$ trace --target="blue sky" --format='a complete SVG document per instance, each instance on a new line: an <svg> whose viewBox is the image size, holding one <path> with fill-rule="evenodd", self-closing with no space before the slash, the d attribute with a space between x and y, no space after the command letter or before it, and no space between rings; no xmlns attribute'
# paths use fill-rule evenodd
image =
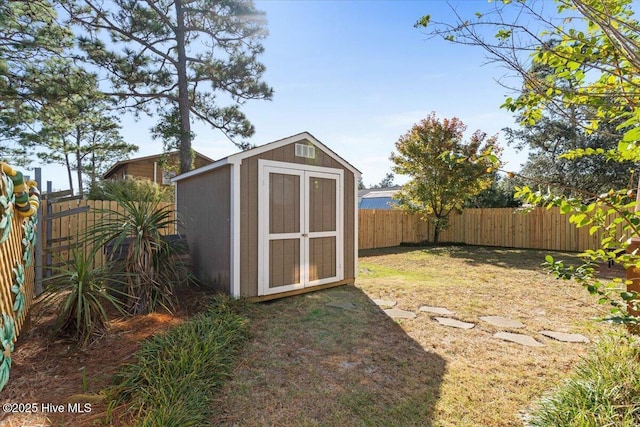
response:
<svg viewBox="0 0 640 427"><path fill-rule="evenodd" d="M440 21L453 21L451 5L465 16L493 7L486 0L450 1L304 1L269 0L256 2L258 8L266 12L269 32L262 61L268 67L264 80L274 88L273 101L251 101L243 109L256 128L256 133L248 142L259 145L307 130L360 170L366 185L378 183L391 168L389 157L398 138L433 110L441 118L457 116L468 126L468 135L478 128L492 135L509 126L515 126L513 115L499 108L505 97L511 94L496 82L506 71L494 64L486 65L482 49L451 44L439 39L429 39L412 25L425 13ZM151 117L136 121L131 117L123 117L123 135L127 141L141 146L137 156L155 154L161 151L161 144L151 139L149 129L155 122ZM215 160L238 151L223 135L196 123L193 148ZM63 166L49 166L43 170L43 180L52 180L55 189L68 188ZM526 159L526 153L517 153L500 138L505 149L503 157L509 170L517 170ZM407 179L399 176L397 182L402 183Z"/></svg>

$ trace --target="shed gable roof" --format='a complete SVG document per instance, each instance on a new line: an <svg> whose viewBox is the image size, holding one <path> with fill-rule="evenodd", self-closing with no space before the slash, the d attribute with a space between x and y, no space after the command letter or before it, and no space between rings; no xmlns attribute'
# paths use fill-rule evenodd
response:
<svg viewBox="0 0 640 427"><path fill-rule="evenodd" d="M188 172L177 176L172 179L173 183L223 166L229 164L241 162L244 159L250 157L296 142L306 139L314 145L318 147L327 154L347 169L351 171L356 175L360 175L360 171L322 143L307 131L300 133L256 147L251 149L236 153L221 159L211 164Z"/></svg>

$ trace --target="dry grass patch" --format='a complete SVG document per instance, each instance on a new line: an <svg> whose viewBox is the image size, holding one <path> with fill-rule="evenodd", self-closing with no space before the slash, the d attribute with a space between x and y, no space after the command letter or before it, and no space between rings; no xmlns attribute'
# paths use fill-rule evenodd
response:
<svg viewBox="0 0 640 427"><path fill-rule="evenodd" d="M357 287L349 286L313 293L248 307L253 337L246 348L242 359L219 401L220 417L214 421L214 425L255 426L312 426L429 425L439 396L440 384L446 368L444 359L436 353L424 350L376 306ZM351 302L356 306L352 311L326 306L335 301Z"/></svg>
<svg viewBox="0 0 640 427"><path fill-rule="evenodd" d="M547 329L585 334L592 339L612 327L589 320L604 313L594 299L577 284L557 281L539 268L546 252L475 247L449 247L431 248L397 248L390 250L362 251L360 259L360 274L356 284L247 307L253 336L234 372L234 379L226 385L218 403L220 415L215 424L241 426L379 426L522 426L520 414L547 390L560 381L587 351L591 345L560 343L539 335L539 331ZM530 334L546 345L542 348L530 348L492 338L499 329L477 319L486 315L500 315L520 320L526 327L515 332ZM441 326L419 310L422 305L444 306L455 311L457 319L478 324L472 330L460 330ZM375 298L396 300L398 308L417 312L417 319L393 321L370 301ZM326 306L331 301L350 301L357 307L351 311ZM554 258L569 259L576 255L555 253Z"/></svg>
<svg viewBox="0 0 640 427"><path fill-rule="evenodd" d="M540 266L547 251L513 250L495 248L450 246L444 247L367 251L360 259L361 274L356 284L370 297L397 300L399 308L418 312L420 305L439 305L455 311L457 319L477 323L470 331L442 327L425 315L419 315L417 319L401 322L402 329L426 350L436 352L446 360L448 368L442 384L435 425L450 426L509 426L522 425L520 414L528 409L533 401L562 378L588 350L589 345L561 343L539 335L540 330L554 330L583 334L593 339L611 326L591 320L604 314L604 308L580 286L572 282L559 281L543 272ZM529 348L495 339L492 335L500 330L528 334L545 344L544 348ZM498 315L520 320L526 328L515 330L501 329L479 320L478 316ZM555 253L554 257L571 261L576 259L574 254Z"/></svg>

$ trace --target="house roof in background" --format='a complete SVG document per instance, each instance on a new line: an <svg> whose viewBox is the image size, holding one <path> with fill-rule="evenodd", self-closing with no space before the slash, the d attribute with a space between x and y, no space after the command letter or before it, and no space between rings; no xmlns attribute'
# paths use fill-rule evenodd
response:
<svg viewBox="0 0 640 427"><path fill-rule="evenodd" d="M359 209L384 209L388 210L393 208L393 207L398 205L398 202L394 199L390 197L373 197L369 198L362 198L359 204Z"/></svg>
<svg viewBox="0 0 640 427"><path fill-rule="evenodd" d="M395 189L384 188L386 189L379 189L380 191L377 189L373 191L371 191L367 193L362 196L363 199L380 198L390 198L398 192L399 188L399 187Z"/></svg>
<svg viewBox="0 0 640 427"><path fill-rule="evenodd" d="M116 163L104 173L102 178L106 179L119 167L126 164L134 162L147 160L160 159L164 155L171 155L178 154L178 151L174 151L172 152L159 154L140 157L133 158L125 160L119 161ZM210 162L211 163L216 162L212 159L194 150L194 154Z"/></svg>
<svg viewBox="0 0 640 427"><path fill-rule="evenodd" d="M383 188L367 189L359 190L359 209L392 209L393 207L398 205L398 202L392 197L400 190L401 186L394 186L396 187Z"/></svg>

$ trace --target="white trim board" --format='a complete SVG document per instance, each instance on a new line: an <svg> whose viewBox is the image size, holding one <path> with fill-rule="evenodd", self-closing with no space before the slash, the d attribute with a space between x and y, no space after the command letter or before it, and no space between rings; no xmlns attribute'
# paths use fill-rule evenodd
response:
<svg viewBox="0 0 640 427"><path fill-rule="evenodd" d="M240 185L240 172L241 162L230 163L230 193L231 197L230 204L230 279L230 293L233 298L240 298L241 294L240 283L240 238L241 232L240 197L241 186Z"/></svg>
<svg viewBox="0 0 640 427"><path fill-rule="evenodd" d="M358 194L358 186L361 174L357 172L354 176L354 270L353 275L354 279L358 277L359 259L359 217Z"/></svg>

